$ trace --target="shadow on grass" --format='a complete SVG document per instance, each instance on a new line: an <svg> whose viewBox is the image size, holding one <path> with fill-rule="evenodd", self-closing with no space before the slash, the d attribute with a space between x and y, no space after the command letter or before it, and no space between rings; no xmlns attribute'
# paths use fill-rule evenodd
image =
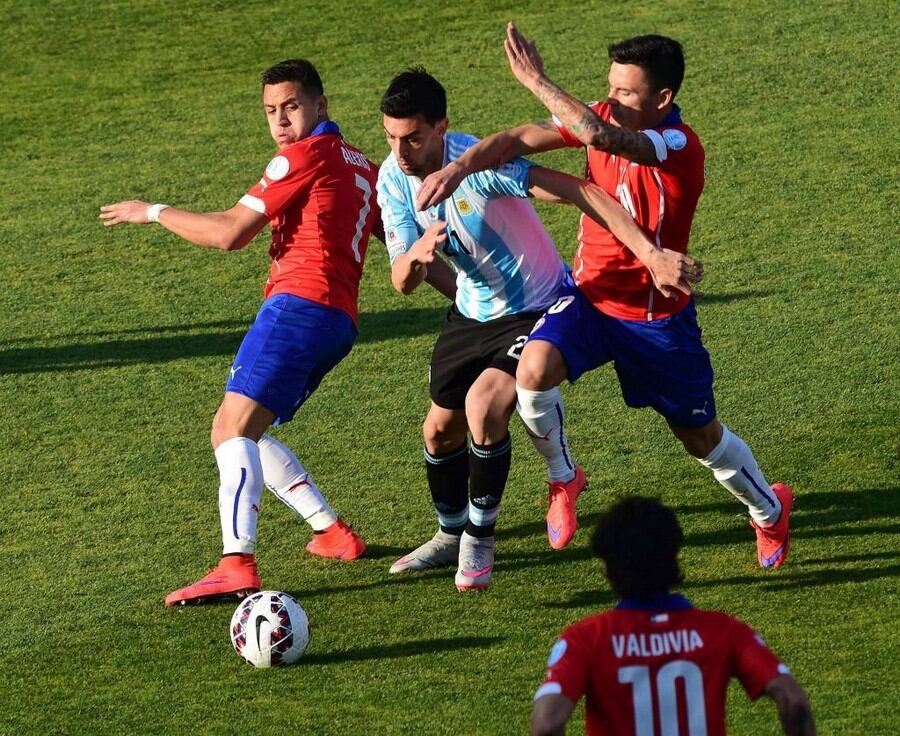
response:
<svg viewBox="0 0 900 736"><path fill-rule="evenodd" d="M301 665L319 665L383 659L393 659L434 654L438 652L488 648L505 641L505 637L460 637L456 638L440 638L411 641L371 647L365 647L343 651L323 653L314 653L303 657Z"/></svg>
<svg viewBox="0 0 900 736"><path fill-rule="evenodd" d="M5 344L27 345L0 350L0 374L64 371L158 363L187 358L217 356L229 358L234 355L251 322L225 321L180 325L167 325L110 332L85 332L59 338L26 338ZM438 333L445 310L441 308L407 309L364 313L360 315L358 345ZM68 340L66 344L51 346L27 346L36 343L44 343L61 339Z"/></svg>
<svg viewBox="0 0 900 736"><path fill-rule="evenodd" d="M700 546L733 544L753 540L753 532L747 527L745 522L737 521L734 526L726 529L704 532L693 532L685 535L685 546ZM546 522L542 520L538 522L530 522L512 527L496 530L498 540L546 535ZM578 517L580 530L576 539L572 544L586 547L594 526L599 520L602 512L597 512ZM724 506L734 516L736 509L735 504Z"/></svg>
<svg viewBox="0 0 900 736"><path fill-rule="evenodd" d="M861 536L874 533L900 534L900 487L856 491L821 491L805 492L797 495L790 528L798 537ZM685 535L685 546L701 546L734 544L755 539L742 513L742 506L734 500L699 504L678 504L671 506L677 515L682 518L699 514L716 514L734 519L734 524L725 529L689 533ZM540 520L496 530L498 539L526 538L532 536L543 536L546 532L545 520ZM580 532L577 540L583 540L590 535L602 512L596 512L579 517ZM877 520L890 523L860 525L859 522L876 522ZM574 544L587 544L585 540Z"/></svg>
<svg viewBox="0 0 900 736"><path fill-rule="evenodd" d="M373 544L367 544L363 559L397 559L410 551L410 547L403 547Z"/></svg>
<svg viewBox="0 0 900 736"><path fill-rule="evenodd" d="M691 590L699 590L724 586L752 587L762 592L788 591L830 585L857 584L885 578L893 578L900 575L900 551L896 552L841 556L812 560L789 561L784 569L774 572L760 570L757 574L740 575L703 580L687 580L680 588L689 594ZM598 608L614 606L617 599L609 588L577 592L569 600L547 603L548 607L563 609L586 607ZM816 570L807 569L810 564L839 565L843 563L852 563L891 559L899 564L873 567L832 567Z"/></svg>

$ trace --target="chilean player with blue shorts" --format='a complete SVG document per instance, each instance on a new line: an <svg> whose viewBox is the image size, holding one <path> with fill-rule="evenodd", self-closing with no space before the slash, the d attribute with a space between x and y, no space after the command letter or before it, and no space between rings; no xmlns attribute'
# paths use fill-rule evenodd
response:
<svg viewBox="0 0 900 736"><path fill-rule="evenodd" d="M440 83L422 69L413 69L396 76L382 99L383 124L392 153L382 165L377 187L395 288L407 295L425 279L448 271L443 257L457 270L455 299L433 351L430 370L431 406L423 426L427 477L440 528L433 538L391 565L392 574L457 564L456 585L459 590L480 590L490 585L494 559L494 529L510 465L509 420L515 406L515 375L521 350L538 317L555 301L568 275L528 196L570 201L609 224L631 247L652 249L651 243L617 203L587 182L516 159L503 166L466 177L452 199L420 212L414 204L423 177L457 158L478 141L472 136L447 132L446 95ZM467 429L473 437L467 448Z"/></svg>
<svg viewBox="0 0 900 736"><path fill-rule="evenodd" d="M166 606L244 595L261 587L255 559L257 517L264 485L306 520L315 534L306 549L312 554L345 560L357 559L366 550L362 539L338 517L293 452L265 431L290 420L326 374L349 353L357 335L358 291L369 235L382 230L375 195L377 167L343 139L337 125L329 119L320 76L309 61L286 60L263 72L263 103L271 134L279 149L260 180L229 211L197 214L165 205L134 201L117 203L100 208L105 225L156 222L194 244L231 251L245 247L269 222L272 226L270 274L265 289L265 301L235 356L225 388L225 396L212 424L212 440L220 475L219 506L224 555L216 567L198 582L169 594Z"/></svg>
<svg viewBox="0 0 900 736"><path fill-rule="evenodd" d="M658 247L647 257L639 257L614 234L583 216L573 268L574 286L567 289L537 325L524 349L517 374L519 412L535 444L547 461L551 487L547 527L551 547L562 549L572 539L577 527L575 503L585 484L583 471L573 463L563 428L564 418L558 384L611 361L628 407L651 407L661 415L688 452L713 472L715 478L747 507L756 534L758 563L765 568L778 568L787 558L790 544L789 521L794 495L785 483L768 484L747 444L718 420L713 389L713 373L696 318L690 286L701 278L703 266L686 255L691 224L704 181L704 150L695 132L683 122L674 98L685 74L681 45L665 36L641 36L610 46L609 95L605 101L584 105L547 78L537 48L509 24L505 46L513 75L548 107L554 119L508 130L485 139L423 183L417 204L428 207L450 194L464 177L517 156L567 147L586 148L586 179L617 199ZM656 267L662 258L678 268L662 272Z"/></svg>

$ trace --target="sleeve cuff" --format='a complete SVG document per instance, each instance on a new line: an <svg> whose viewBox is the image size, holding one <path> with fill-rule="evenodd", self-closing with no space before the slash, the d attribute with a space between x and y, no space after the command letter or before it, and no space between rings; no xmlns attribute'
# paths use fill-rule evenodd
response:
<svg viewBox="0 0 900 736"><path fill-rule="evenodd" d="M264 215L266 214L265 203L260 199L254 196L246 194L239 199L239 203L260 214Z"/></svg>
<svg viewBox="0 0 900 736"><path fill-rule="evenodd" d="M533 699L536 701L545 696L552 695L562 695L562 687L559 683L553 682L547 682L540 686L536 692Z"/></svg>
<svg viewBox="0 0 900 736"><path fill-rule="evenodd" d="M648 130L650 129L641 131L644 135L648 137L654 145L658 161L661 163L665 161L667 157L668 148L662 136L654 130Z"/></svg>

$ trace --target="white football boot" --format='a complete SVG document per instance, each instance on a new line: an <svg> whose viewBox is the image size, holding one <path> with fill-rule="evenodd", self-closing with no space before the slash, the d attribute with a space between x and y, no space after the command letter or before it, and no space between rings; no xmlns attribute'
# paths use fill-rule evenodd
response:
<svg viewBox="0 0 900 736"><path fill-rule="evenodd" d="M390 574L419 571L450 566L456 564L459 557L461 537L443 532L439 529L432 539L417 548L405 556L394 562L389 569Z"/></svg>
<svg viewBox="0 0 900 736"><path fill-rule="evenodd" d="M483 590L490 586L494 561L494 537L476 538L464 532L461 537L459 551L459 564L455 579L456 588L460 591Z"/></svg>

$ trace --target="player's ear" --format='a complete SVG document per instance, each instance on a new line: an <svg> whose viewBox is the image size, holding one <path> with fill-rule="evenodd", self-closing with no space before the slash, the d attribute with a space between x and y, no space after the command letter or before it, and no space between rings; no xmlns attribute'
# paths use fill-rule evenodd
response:
<svg viewBox="0 0 900 736"><path fill-rule="evenodd" d="M448 127L449 123L448 118L445 117L436 123L435 127L438 133L442 136L447 132Z"/></svg>
<svg viewBox="0 0 900 736"><path fill-rule="evenodd" d="M327 118L327 110L328 102L327 98L324 94L320 95L317 101L317 113L319 118Z"/></svg>
<svg viewBox="0 0 900 736"><path fill-rule="evenodd" d="M674 95L673 91L669 88L663 88L657 92L657 109L661 110L671 103L673 101Z"/></svg>

